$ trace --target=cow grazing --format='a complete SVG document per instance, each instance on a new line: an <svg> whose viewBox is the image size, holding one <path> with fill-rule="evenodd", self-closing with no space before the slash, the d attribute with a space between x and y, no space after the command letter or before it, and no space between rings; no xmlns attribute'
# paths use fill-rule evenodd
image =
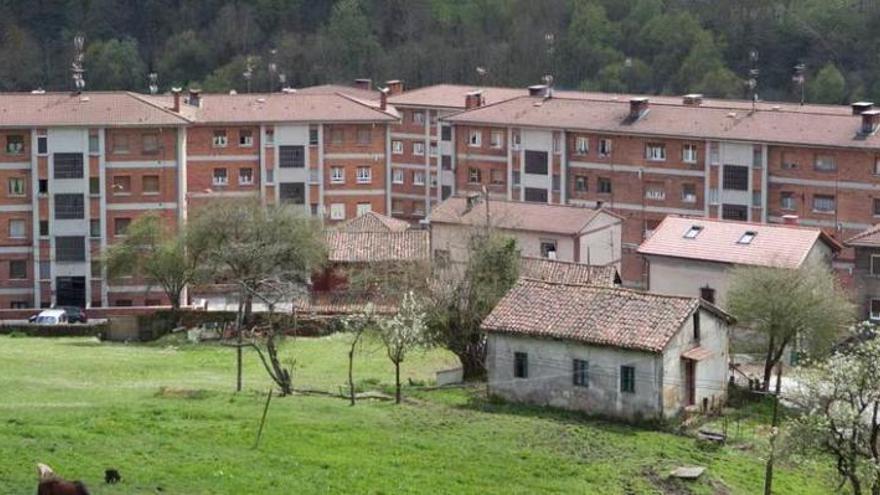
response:
<svg viewBox="0 0 880 495"><path fill-rule="evenodd" d="M45 464L39 463L37 466L39 481L37 495L90 495L90 493L84 484L79 481L68 481L55 474L53 470Z"/></svg>
<svg viewBox="0 0 880 495"><path fill-rule="evenodd" d="M121 475L118 470L111 468L105 470L105 483L109 484L113 484L117 483L121 481Z"/></svg>

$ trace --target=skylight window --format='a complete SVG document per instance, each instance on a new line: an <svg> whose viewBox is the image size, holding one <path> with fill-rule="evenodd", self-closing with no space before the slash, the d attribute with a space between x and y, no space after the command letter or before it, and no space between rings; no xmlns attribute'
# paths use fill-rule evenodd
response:
<svg viewBox="0 0 880 495"><path fill-rule="evenodd" d="M747 245L751 243L758 233L754 231L746 231L740 238L737 242L739 244L743 244Z"/></svg>
<svg viewBox="0 0 880 495"><path fill-rule="evenodd" d="M692 239L696 238L703 229L703 227L698 225L694 225L690 227L690 228L684 235L683 237L687 239Z"/></svg>

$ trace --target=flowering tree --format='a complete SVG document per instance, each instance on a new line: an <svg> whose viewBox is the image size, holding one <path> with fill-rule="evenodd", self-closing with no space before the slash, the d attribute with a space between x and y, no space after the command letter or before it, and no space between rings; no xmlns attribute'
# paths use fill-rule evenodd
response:
<svg viewBox="0 0 880 495"><path fill-rule="evenodd" d="M805 410L805 414L794 420L789 442L795 450L821 450L836 459L836 469L841 478L841 487L848 483L854 495L865 493L880 494L880 338L874 338L874 329L869 323L855 326L856 336L851 345L839 350L826 360L808 368L799 380L801 385L789 398Z"/></svg>
<svg viewBox="0 0 880 495"><path fill-rule="evenodd" d="M401 403L401 392L400 367L408 351L425 342L427 328L425 311L414 293L410 291L404 295L399 305L398 311L392 318L381 321L379 325L379 333L389 358L395 367L396 403Z"/></svg>
<svg viewBox="0 0 880 495"><path fill-rule="evenodd" d="M355 352L365 333L376 325L377 319L374 305L369 303L360 311L349 315L341 319L340 322L345 331L351 335L351 340L348 355L348 378L350 401L350 405L354 406L356 402L353 375L353 364Z"/></svg>

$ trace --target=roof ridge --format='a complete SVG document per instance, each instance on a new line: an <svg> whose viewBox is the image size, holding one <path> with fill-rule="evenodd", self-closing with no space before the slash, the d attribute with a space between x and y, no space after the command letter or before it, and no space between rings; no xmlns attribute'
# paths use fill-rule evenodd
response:
<svg viewBox="0 0 880 495"><path fill-rule="evenodd" d="M700 299L695 297L656 293L616 286L606 286L591 284L581 284L569 282L548 281L525 276L521 276L519 280L529 283L534 283L592 289L607 290L640 296L652 297L662 299L671 299L700 302Z"/></svg>
<svg viewBox="0 0 880 495"><path fill-rule="evenodd" d="M334 92L332 94L346 99L356 104L360 105L373 111L382 114L383 116L390 117L399 118L399 116L396 116L386 110L383 110L380 108L367 103L359 99L341 92ZM307 93L303 95L308 96Z"/></svg>
<svg viewBox="0 0 880 495"><path fill-rule="evenodd" d="M123 92L138 101L157 109L165 113L176 117L182 120L186 123L190 124L195 123L195 120L190 119L163 106L151 101L139 94L134 92L128 91Z"/></svg>

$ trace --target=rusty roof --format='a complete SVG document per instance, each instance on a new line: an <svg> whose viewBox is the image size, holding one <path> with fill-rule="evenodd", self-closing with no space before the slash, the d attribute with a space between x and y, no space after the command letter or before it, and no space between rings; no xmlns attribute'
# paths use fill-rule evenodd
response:
<svg viewBox="0 0 880 495"><path fill-rule="evenodd" d="M573 284L588 284L602 286L615 286L621 283L618 271L614 265L599 266L553 260L543 258L522 256L520 263L520 277L556 283Z"/></svg>
<svg viewBox="0 0 880 495"><path fill-rule="evenodd" d="M407 222L371 211L344 222L336 226L335 230L342 232L400 232L408 230L411 225Z"/></svg>
<svg viewBox="0 0 880 495"><path fill-rule="evenodd" d="M135 93L116 91L118 92L50 93L0 93L0 127L102 126L123 127L144 127L177 126L190 124L189 120Z"/></svg>
<svg viewBox="0 0 880 495"><path fill-rule="evenodd" d="M880 224L877 224L850 238L845 241L845 245L849 246L868 247L880 247Z"/></svg>
<svg viewBox="0 0 880 495"><path fill-rule="evenodd" d="M600 215L609 215L620 220L620 216L605 209L596 209L583 206L569 205L551 205L547 204L491 200L489 204L489 214L491 223L495 227L503 229L551 233L569 235L575 235L583 232L592 221ZM485 226L486 222L486 203L482 200L468 209L468 198L453 196L432 208L429 218L431 223L438 223Z"/></svg>
<svg viewBox="0 0 880 495"><path fill-rule="evenodd" d="M702 304L697 298L659 295L618 288L554 283L523 278L506 294L482 323L482 328L488 332L569 340L589 344L660 353L696 309L702 306L725 321L732 321L728 315L714 306Z"/></svg>
<svg viewBox="0 0 880 495"><path fill-rule="evenodd" d="M637 249L640 254L681 258L732 264L767 266L786 268L797 268L801 266L816 243L824 242L834 251L839 251L842 246L820 229L791 225L750 223L668 215L654 230L650 237ZM754 233L749 243L741 242L747 233ZM684 235L692 229L698 229L696 235L690 238Z"/></svg>
<svg viewBox="0 0 880 495"><path fill-rule="evenodd" d="M328 249L328 261L339 263L360 263L394 261L425 261L430 259L430 245L429 232L422 230L410 230L401 232L349 232L329 231L325 232L325 239Z"/></svg>

